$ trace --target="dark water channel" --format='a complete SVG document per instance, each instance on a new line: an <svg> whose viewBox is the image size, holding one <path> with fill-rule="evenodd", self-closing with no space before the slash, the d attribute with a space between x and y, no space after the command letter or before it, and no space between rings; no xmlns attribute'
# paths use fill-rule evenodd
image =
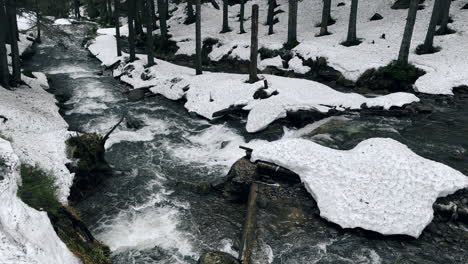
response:
<svg viewBox="0 0 468 264"><path fill-rule="evenodd" d="M204 250L221 250L236 254L235 246L240 235L246 206L226 201L216 193L200 191L199 183L213 184L221 182L232 164L245 153L237 147L252 140L274 140L283 137L303 137L334 148L349 149L364 139L372 137L391 137L405 144L422 156L442 162L468 174L468 98L460 96L438 98L422 97L436 109L432 114L414 116L394 117L360 114L331 119L317 129L313 124L300 129L282 127L283 123L277 123L261 134L249 135L244 130L245 123L237 120L212 124L205 120L189 115L182 105L159 96L151 97L139 102L129 102L124 92L129 89L112 77L110 70L104 70L81 44L90 26L83 25L62 26L67 35L57 35L46 31L43 43L38 46L37 54L27 62L27 67L34 71L43 71L49 76L51 89L58 97L67 99L62 110L64 117L73 131L106 133L124 113L143 127L136 129L123 125L112 135L108 145L107 160L114 169L115 176L103 185L98 192L77 206L84 219L98 239L111 246L113 263L195 263ZM468 230L465 226L437 217L418 240L402 237L384 237L365 231L345 231L319 218L315 202L298 186L283 186L281 190L265 187L263 198L268 200L259 212L259 245L256 255L258 263L464 263L468 258ZM454 196L457 200L465 192Z"/></svg>

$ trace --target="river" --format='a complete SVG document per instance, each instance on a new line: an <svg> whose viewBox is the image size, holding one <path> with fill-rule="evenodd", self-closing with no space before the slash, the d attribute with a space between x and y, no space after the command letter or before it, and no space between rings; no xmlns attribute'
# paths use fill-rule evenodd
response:
<svg viewBox="0 0 468 264"><path fill-rule="evenodd" d="M47 73L51 90L58 98L66 99L61 111L72 131L106 133L124 114L141 126L122 125L110 138L106 157L115 174L95 194L78 204L77 208L95 236L111 247L113 263L196 263L199 256L204 250L221 250L237 254L234 249L241 232L245 214L245 205L228 202L216 193L202 191L197 185L221 183L232 164L245 153L237 147L252 140L274 140L283 137L303 137L333 148L349 149L368 137L391 137L407 145L421 156L444 163L468 174L468 150L468 100L467 96L441 97L420 96L424 102L433 106L435 111L425 115L383 116L367 114L356 114L334 118L319 128L311 125L299 129L290 127L285 122L278 122L262 133L251 135L245 132L243 120L220 121L213 123L188 113L180 102L174 102L157 95L137 102L130 102L124 93L129 88L112 77L111 71L102 68L99 61L91 56L81 43L92 26L84 25L61 26L64 34L48 31L44 32L43 43L37 47L36 55L26 62L26 68ZM255 253L259 263L461 263L468 258L466 243L468 231L462 226L442 219L434 221L418 240L396 236L387 238L367 231L345 231L319 218L315 203L298 189L298 199L284 199L263 207L259 213L259 250Z"/></svg>

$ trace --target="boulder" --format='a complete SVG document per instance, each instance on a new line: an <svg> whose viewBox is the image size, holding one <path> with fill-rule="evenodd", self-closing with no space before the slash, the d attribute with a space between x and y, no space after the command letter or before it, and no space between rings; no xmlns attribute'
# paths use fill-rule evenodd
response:
<svg viewBox="0 0 468 264"><path fill-rule="evenodd" d="M239 260L236 259L236 258L229 254L224 252L214 251L216 252L208 252L203 254L198 261L198 264L240 264Z"/></svg>

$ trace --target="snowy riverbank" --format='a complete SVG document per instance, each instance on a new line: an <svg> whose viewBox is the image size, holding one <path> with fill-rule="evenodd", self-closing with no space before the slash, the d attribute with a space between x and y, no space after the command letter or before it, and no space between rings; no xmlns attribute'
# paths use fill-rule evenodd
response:
<svg viewBox="0 0 468 264"><path fill-rule="evenodd" d="M114 75L135 88L149 88L151 92L162 95L172 100L186 99L185 107L190 111L198 114L208 119L215 119L214 113L234 107L238 107L250 112L247 119L247 131L252 133L260 131L276 120L286 117L287 113L302 110L327 113L331 110L343 111L348 109L357 110L364 106L371 107L381 107L387 110L394 106L400 107L420 100L411 93L397 93L371 98L367 98L361 95L353 93L342 93L317 82L306 80L268 75L260 76L268 82L268 89L264 89L264 80L252 84L246 83L248 76L239 74L218 73L206 72L202 75L196 75L193 69L158 60L156 65L146 69L146 56L138 55L138 60L132 63L121 63L114 71ZM99 35L88 48L104 65L111 66L125 58L117 57L115 37L111 35ZM254 99L254 96L261 89L270 97Z"/></svg>

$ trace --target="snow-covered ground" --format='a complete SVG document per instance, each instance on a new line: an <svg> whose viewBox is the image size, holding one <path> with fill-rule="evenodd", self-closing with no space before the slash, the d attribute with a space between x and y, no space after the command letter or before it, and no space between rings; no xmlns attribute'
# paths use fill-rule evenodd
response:
<svg viewBox="0 0 468 264"><path fill-rule="evenodd" d="M62 202L66 202L69 192L69 188L72 184L73 176L64 165L69 162L66 156L66 147L65 142L70 135L68 131L68 125L59 114L55 99L53 95L44 90L48 87L45 75L41 73L32 73L38 78L34 79L23 75L22 78L31 88L23 86L13 91L2 88L0 88L0 114L9 119L4 122L0 122L0 134L12 139L12 146L22 162L33 165L35 164L51 172L56 178L56 183L59 188L59 197Z"/></svg>
<svg viewBox="0 0 468 264"><path fill-rule="evenodd" d="M443 164L422 158L414 153L406 146L392 139L380 138L374 138L363 141L351 150L344 151L331 149L304 139L286 139L264 144L258 144L253 145L252 161L260 160L274 163L289 169L297 173L317 203L322 217L345 228L352 228L359 227L387 235L394 234L403 234L418 237L426 226L432 221L433 215L432 206L436 199L451 194L460 189L468 188L468 177L461 173Z"/></svg>
<svg viewBox="0 0 468 264"><path fill-rule="evenodd" d="M330 66L341 72L348 79L355 81L368 69L387 65L397 58L408 10L394 10L390 8L396 0L359 0L357 26L357 35L363 41L359 46L347 47L340 45L346 38L351 0L332 1L331 16L337 20L336 24L329 27L330 36L316 37L320 29L314 26L321 21L322 1L303 0L298 2L298 40L301 44L293 49L294 53L305 59L325 56ZM460 10L465 1L453 1L451 8L451 15L454 20L449 26L456 30L456 35L436 36L434 44L443 48L439 53L426 55L415 55L415 48L424 41L432 10L434 0L428 0L424 2L425 9L418 11L411 49L410 62L427 72L415 82L415 89L420 92L432 94L452 94L452 88L463 84L468 85L468 73L465 69L466 64L465 60L466 50L460 43L468 43L468 29L467 10ZM248 61L250 45L250 14L252 4L258 4L260 17L259 30L259 48L280 49L287 40L288 0L276 0L280 6L276 9L286 11L275 16L280 20L274 27L275 34L269 35L266 23L267 5L268 1L254 0L246 2L246 15L245 28L248 34L239 34L238 16L240 7L236 5L229 7L229 21L232 32L221 34L222 11L214 8L211 4L207 3L202 6L202 37L218 39L219 43L215 45L209 57L216 62L225 56ZM177 54L193 55L195 51L195 43L194 24L188 25L183 24L186 17L186 8L180 4L168 22L170 34L179 48ZM259 60L259 69L269 65L282 68L281 57L273 59ZM292 59L297 61L288 68L299 73L305 72L301 61L297 56ZM376 13L382 14L383 19L376 21L369 20ZM115 34L115 29L103 29L98 33ZM124 36L128 32L126 24L122 27ZM341 2L345 3L344 7L336 5Z"/></svg>
<svg viewBox="0 0 468 264"><path fill-rule="evenodd" d="M18 184L21 180L18 169L20 163L19 158L8 141L0 138L0 247L0 263L9 264L36 264L55 263L78 264L80 262L68 249L56 234L51 224L46 212L41 212L29 207L20 200L17 195ZM0 87L0 91L5 89Z"/></svg>
<svg viewBox="0 0 468 264"><path fill-rule="evenodd" d="M378 106L388 109L393 106L401 106L420 100L411 93L398 93L372 98L367 98L361 95L353 93L342 93L317 82L306 80L268 75L261 75L268 83L269 88L265 90L268 94L279 93L266 99L254 99L255 92L265 86L263 80L252 84L247 83L247 75L235 74L206 72L202 75L196 75L193 69L177 65L156 59L157 65L145 70L146 56L138 55L139 60L128 64L122 63L114 71L114 75L135 88L149 88L153 93L160 94L171 100L177 100L185 97L187 101L185 106L190 112L194 112L208 119L216 118L212 114L233 106L242 106L244 110L250 111L247 122L247 132L257 132L265 128L277 119L284 118L289 111L308 110L326 113L330 110L360 109L364 103L369 107ZM110 66L121 60L116 54L116 43L113 35L99 35L88 48L106 66Z"/></svg>

